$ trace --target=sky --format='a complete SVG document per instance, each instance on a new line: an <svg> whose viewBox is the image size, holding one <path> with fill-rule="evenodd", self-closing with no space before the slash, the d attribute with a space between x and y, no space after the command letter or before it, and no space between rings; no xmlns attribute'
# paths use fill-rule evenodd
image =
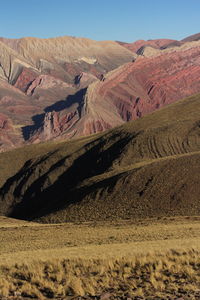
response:
<svg viewBox="0 0 200 300"><path fill-rule="evenodd" d="M0 0L0 36L10 38L19 38L29 36L45 38L67 35L79 37L85 37L97 40L114 40L130 42L140 39L171 38L180 40L187 36L200 32L200 0Z"/></svg>

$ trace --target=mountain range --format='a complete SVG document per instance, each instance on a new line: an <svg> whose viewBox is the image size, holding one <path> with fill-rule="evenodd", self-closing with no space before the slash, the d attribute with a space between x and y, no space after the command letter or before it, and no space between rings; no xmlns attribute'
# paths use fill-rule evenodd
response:
<svg viewBox="0 0 200 300"><path fill-rule="evenodd" d="M140 40L133 43L127 43L112 41L97 42L86 38L63 37L48 39L29 38L15 39L0 38L0 152L28 144L51 140L64 140L104 131L129 121L137 119L166 105L193 94L200 92L200 81L199 77L200 65L199 61L200 41L200 34L196 34L181 41L166 39L144 41Z"/></svg>

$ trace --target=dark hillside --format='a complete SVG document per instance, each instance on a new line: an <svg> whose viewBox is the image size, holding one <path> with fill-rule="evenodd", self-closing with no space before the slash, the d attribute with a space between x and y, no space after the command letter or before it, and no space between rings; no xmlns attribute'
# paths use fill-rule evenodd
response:
<svg viewBox="0 0 200 300"><path fill-rule="evenodd" d="M42 144L38 146L32 145L24 148L1 154L0 159L2 165L0 178L8 179L0 191L0 210L2 214L24 219L36 219L46 222L53 222L95 220L111 218L132 218L152 216L177 215L194 215L200 213L200 203L199 199L200 189L200 104L200 94L180 101L145 117L111 130L104 133L69 142ZM8 159L13 160L13 172L7 170ZM14 160L19 154L24 157L20 162Z"/></svg>

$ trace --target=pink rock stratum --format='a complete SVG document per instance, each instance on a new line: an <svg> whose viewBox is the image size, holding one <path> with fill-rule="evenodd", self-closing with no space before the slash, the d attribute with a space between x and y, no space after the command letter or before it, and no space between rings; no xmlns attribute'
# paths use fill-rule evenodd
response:
<svg viewBox="0 0 200 300"><path fill-rule="evenodd" d="M86 39L67 37L51 39L23 38L18 40L0 39L1 62L0 69L0 151L27 143L35 143L46 140L57 139L67 139L103 131L131 120L139 118L164 106L187 96L200 92L200 42L198 34L180 41L165 39L144 41L140 40L133 43L126 43L109 41L103 42L98 42Z"/></svg>

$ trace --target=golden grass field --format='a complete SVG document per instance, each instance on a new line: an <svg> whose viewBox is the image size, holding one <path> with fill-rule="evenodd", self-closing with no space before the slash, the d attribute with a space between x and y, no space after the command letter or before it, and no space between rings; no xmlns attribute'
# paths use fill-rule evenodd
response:
<svg viewBox="0 0 200 300"><path fill-rule="evenodd" d="M199 299L200 295L200 217L181 217L159 218L132 221L128 220L121 221L53 224L40 224L0 217L0 295L6 299L14 295L20 299L21 296L39 299L71 299L76 296L85 296L89 297L102 295L109 293L116 297L136 299L176 299L181 296L185 299Z"/></svg>
<svg viewBox="0 0 200 300"><path fill-rule="evenodd" d="M145 299L179 299L183 300L200 299L200 186L199 182L200 164L200 95L196 95L168 106L145 117L106 132L66 142L51 142L28 146L0 154L0 213L5 216L0 217L0 300L5 299L73 299L79 296L83 299ZM6 216L16 217L18 220L5 217ZM21 220L39 221L38 223Z"/></svg>

